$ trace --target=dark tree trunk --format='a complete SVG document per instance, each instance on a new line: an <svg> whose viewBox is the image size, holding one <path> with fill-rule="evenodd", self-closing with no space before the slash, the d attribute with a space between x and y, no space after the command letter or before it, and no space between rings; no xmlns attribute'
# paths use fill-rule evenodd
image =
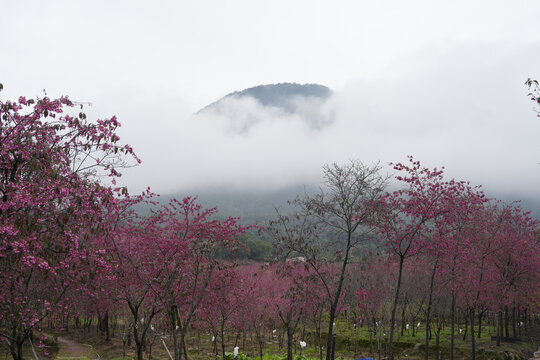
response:
<svg viewBox="0 0 540 360"><path fill-rule="evenodd" d="M329 325L327 344L327 353L326 360L332 360L330 348L332 346L333 326L340 297L345 276L346 267L347 267L351 248L352 234L350 230L347 235L347 243L343 262L341 268L340 272L340 276L335 294L330 308Z"/></svg>
<svg viewBox="0 0 540 360"><path fill-rule="evenodd" d="M512 330L513 338L516 338L516 310L515 303L512 308Z"/></svg>
<svg viewBox="0 0 540 360"><path fill-rule="evenodd" d="M331 360L334 360L335 358L335 353L336 339L336 335L334 334L332 338L331 356Z"/></svg>
<svg viewBox="0 0 540 360"><path fill-rule="evenodd" d="M173 342L173 346L174 360L178 360L180 359L179 352L180 354L178 343L178 335L176 317L176 309L177 309L175 305L171 306L169 314L171 322L171 327Z"/></svg>
<svg viewBox="0 0 540 360"><path fill-rule="evenodd" d="M400 291L403 269L404 257L400 255L399 264L399 269L397 283L392 310L390 322L390 329L388 349L388 360L394 360L393 345L393 339L395 323L396 312Z"/></svg>
<svg viewBox="0 0 540 360"><path fill-rule="evenodd" d="M499 310L498 314L497 329L497 346L501 346L502 330L502 310Z"/></svg>
<svg viewBox="0 0 540 360"><path fill-rule="evenodd" d="M406 321L405 317L406 311L406 302L404 302L404 304L402 308L401 319L401 336L404 336L404 332L406 325Z"/></svg>
<svg viewBox="0 0 540 360"><path fill-rule="evenodd" d="M521 337L521 319L521 312L520 305L518 302L517 311L517 317L519 322L518 325L518 337Z"/></svg>
<svg viewBox="0 0 540 360"><path fill-rule="evenodd" d="M221 341L222 355L222 359L225 359L225 351L226 345L225 347L224 331L224 327L222 323L221 325L221 330L220 328L221 336Z"/></svg>
<svg viewBox="0 0 540 360"><path fill-rule="evenodd" d="M321 331L321 327L320 324L317 328L318 344L319 350L320 360L323 360L322 337Z"/></svg>
<svg viewBox="0 0 540 360"><path fill-rule="evenodd" d="M485 312L479 312L478 317L478 339L482 338L481 337L482 326L482 322L483 314Z"/></svg>
<svg viewBox="0 0 540 360"><path fill-rule="evenodd" d="M471 335L471 359L474 360L475 360L475 353L476 353L475 349L476 345L475 342L474 325L475 313L475 309L473 308L471 308L470 313L470 317L471 325L470 323Z"/></svg>
<svg viewBox="0 0 540 360"><path fill-rule="evenodd" d="M22 336L18 336L17 335L16 340L12 341L9 347L10 349L11 354L14 360L23 360L23 356L22 349L24 342L24 338L20 337Z"/></svg>
<svg viewBox="0 0 540 360"><path fill-rule="evenodd" d="M425 320L426 324L425 345L425 351L424 360L428 360L429 354L429 342L431 333L430 328L430 318L431 312L432 298L434 286L434 280L437 268L438 258L435 262L432 272L430 280L430 288Z"/></svg>
<svg viewBox="0 0 540 360"><path fill-rule="evenodd" d="M109 323L109 316L108 311L106 311L104 319L104 325L106 337L106 341L109 342L110 340Z"/></svg>
<svg viewBox="0 0 540 360"><path fill-rule="evenodd" d="M442 328L441 323L440 313L438 313L437 316L437 322L436 341L436 360L439 360L440 358L440 333Z"/></svg>
<svg viewBox="0 0 540 360"><path fill-rule="evenodd" d="M509 314L508 307L506 304L504 310L505 312L504 323L505 337L508 338L510 337L509 326Z"/></svg>
<svg viewBox="0 0 540 360"><path fill-rule="evenodd" d="M468 330L469 317L469 313L467 310L464 315L464 323L465 327L463 335L463 339L461 340L465 341L466 339L467 334Z"/></svg>
<svg viewBox="0 0 540 360"><path fill-rule="evenodd" d="M292 351L293 347L293 339L294 329L291 328L291 324L287 324L287 359L289 360L293 360L293 355Z"/></svg>

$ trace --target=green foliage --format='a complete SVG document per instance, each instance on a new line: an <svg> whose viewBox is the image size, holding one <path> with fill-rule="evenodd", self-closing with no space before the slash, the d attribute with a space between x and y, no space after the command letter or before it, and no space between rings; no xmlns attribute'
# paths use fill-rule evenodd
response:
<svg viewBox="0 0 540 360"><path fill-rule="evenodd" d="M263 360L287 360L287 355L276 355L267 354L263 355ZM303 355L294 355L293 358L295 360L318 360L318 358L316 357L307 357ZM237 360L259 360L260 358L259 357L251 358L244 354L240 353L239 353L236 359ZM235 360L233 353L227 352L225 354L225 358L222 360ZM343 360L343 358L337 356L336 360Z"/></svg>
<svg viewBox="0 0 540 360"><path fill-rule="evenodd" d="M241 235L241 241L245 242L247 248L245 252L248 259L260 262L271 260L270 259L272 252L272 246L268 243L255 237L255 236L246 233L246 234Z"/></svg>
<svg viewBox="0 0 540 360"><path fill-rule="evenodd" d="M267 242L258 238L254 235L249 233L245 233L240 235L238 240L243 246L239 249L231 253L223 249L217 249L215 256L219 259L227 259L234 258L244 260L250 260L258 262L270 261L272 254L272 246Z"/></svg>
<svg viewBox="0 0 540 360"><path fill-rule="evenodd" d="M242 353L238 353L238 355L236 358L236 359L234 358L234 354L230 352L225 352L225 356L223 360L253 360L251 358L246 355Z"/></svg>

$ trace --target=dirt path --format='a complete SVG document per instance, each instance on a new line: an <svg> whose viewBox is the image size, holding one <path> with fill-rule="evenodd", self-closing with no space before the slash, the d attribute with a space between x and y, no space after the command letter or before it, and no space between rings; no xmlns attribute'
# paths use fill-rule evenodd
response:
<svg viewBox="0 0 540 360"><path fill-rule="evenodd" d="M80 344L76 342L62 337L58 337L59 351L55 358L59 360L67 360L84 359L99 360L99 358L92 349L90 345Z"/></svg>

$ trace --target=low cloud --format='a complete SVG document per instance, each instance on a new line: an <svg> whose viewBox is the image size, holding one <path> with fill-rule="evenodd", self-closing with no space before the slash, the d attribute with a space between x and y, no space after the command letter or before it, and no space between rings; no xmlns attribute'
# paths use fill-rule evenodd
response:
<svg viewBox="0 0 540 360"><path fill-rule="evenodd" d="M303 124L307 129L314 130L320 130L332 124L335 120L335 109L333 102L327 98L323 98L311 96L294 96L287 99L278 106L266 105L262 104L259 100L251 96L244 96L232 95L222 99L208 108L203 109L194 116L194 121L210 121L218 126L223 126L233 134L249 134L251 129L267 122L276 123L296 123Z"/></svg>
<svg viewBox="0 0 540 360"><path fill-rule="evenodd" d="M193 116L193 110L169 111L146 136L153 134L161 139L158 146L150 146L137 136L133 144L143 159L143 167L126 172L125 182L137 191L148 184L157 192L175 192L180 190L213 187L231 187L237 189L276 189L299 183L311 183L320 181L322 164L357 158L367 163L379 161L383 163L405 161L407 155L412 155L426 165L432 167L446 166L449 176L485 185L488 190L532 194L537 194L540 175L540 146L537 139L540 133L540 124L531 108L523 81L532 74L534 60L540 56L540 50L533 54L517 47L505 46L497 47L478 45L428 48L380 76L376 81L353 81L336 89L334 94L325 101L299 98L291 99L296 111L292 113L276 107L262 105L253 98L229 98L216 113Z"/></svg>

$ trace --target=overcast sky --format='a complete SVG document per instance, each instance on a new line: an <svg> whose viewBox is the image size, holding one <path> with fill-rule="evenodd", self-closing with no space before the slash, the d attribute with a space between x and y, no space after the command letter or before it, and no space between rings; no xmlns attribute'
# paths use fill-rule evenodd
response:
<svg viewBox="0 0 540 360"><path fill-rule="evenodd" d="M0 81L5 86L0 98L4 100L20 96L41 96L44 88L50 96L69 95L73 100L93 102L87 116L101 118L117 115L123 126L120 133L123 141L132 144L144 165L125 172L122 182L136 193L149 185L154 191L164 193L195 187L233 186L237 188L277 188L296 183L306 183L320 177L322 164L357 158L367 163L379 160L383 163L404 161L409 154L431 167L446 166L449 176L483 185L487 190L508 192L540 198L540 119L536 117L523 82L529 77L540 78L540 34L538 27L540 0L493 1L314 1L277 0L269 1L95 1L49 1L1 0L0 5ZM243 134L231 132L225 120L192 117L193 113L226 94L252 86L281 82L318 83L336 91L325 109L336 114L335 122L323 129L313 129L294 118L276 115L271 109L255 108L263 120Z"/></svg>

